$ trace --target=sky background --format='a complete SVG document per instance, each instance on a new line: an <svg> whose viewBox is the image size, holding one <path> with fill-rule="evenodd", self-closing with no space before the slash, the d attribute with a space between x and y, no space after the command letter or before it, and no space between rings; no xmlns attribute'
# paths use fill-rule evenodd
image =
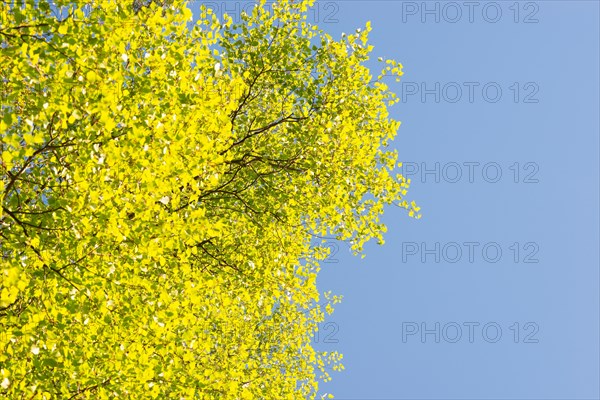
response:
<svg viewBox="0 0 600 400"><path fill-rule="evenodd" d="M372 22L373 57L395 58L405 66L402 83L388 82L402 100L392 108L392 117L403 121L394 144L412 183L408 196L422 207L423 219L412 220L400 209L389 208L383 219L389 228L384 246L368 245L365 260L353 256L344 243L330 243L333 251L318 280L320 288L345 296L314 341L319 349L343 352L345 371L333 374L333 381L322 386L323 392L332 392L340 399L599 399L599 389L599 68L599 5L598 1L474 2L347 1L317 1L308 17L336 38ZM217 12L235 16L249 2L215 1L208 6Z"/></svg>

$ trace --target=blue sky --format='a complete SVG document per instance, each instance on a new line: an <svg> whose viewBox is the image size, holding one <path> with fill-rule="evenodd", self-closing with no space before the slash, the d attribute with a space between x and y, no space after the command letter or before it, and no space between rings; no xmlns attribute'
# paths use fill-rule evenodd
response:
<svg viewBox="0 0 600 400"><path fill-rule="evenodd" d="M324 343L320 336L318 346L343 352L346 370L322 388L342 399L599 399L599 172L599 9L596 1L466 2L336 1L336 23L322 23L330 33L350 32L371 19L374 56L394 57L404 64L403 83L389 82L403 100L393 108L393 116L403 122L394 145L413 181L409 195L422 206L424 217L418 221L407 219L400 210L389 209L384 219L389 228L385 246L369 245L365 260L352 258L344 244L338 244L337 263L325 264L319 285L345 296L330 319L335 325L337 343ZM320 2L323 11L329 2Z"/></svg>
<svg viewBox="0 0 600 400"><path fill-rule="evenodd" d="M404 81L389 84L403 100L393 108L392 115L403 122L394 145L413 182L409 195L424 209L422 220L410 220L402 210L390 208L383 219L389 227L385 246L368 245L365 260L353 257L344 243L331 243L334 253L323 266L319 287L345 296L314 341L317 348L343 352L346 370L321 388L341 399L599 399L599 68L599 10L598 1L498 1L494 2L352 1L317 1L309 17L336 38L372 21L371 43L375 46L374 57L394 58L404 64ZM215 1L210 8L236 15L249 2Z"/></svg>

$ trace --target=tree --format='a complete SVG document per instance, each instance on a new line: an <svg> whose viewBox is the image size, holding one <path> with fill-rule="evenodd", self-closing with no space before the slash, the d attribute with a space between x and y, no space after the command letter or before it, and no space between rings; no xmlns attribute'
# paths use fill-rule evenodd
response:
<svg viewBox="0 0 600 400"><path fill-rule="evenodd" d="M193 14L181 0L169 5L148 2L133 7L106 0L85 4L40 1L2 6L0 24L2 97L1 119L0 308L0 396L11 398L190 398L293 399L317 396L318 381L330 379L325 365L340 369L341 354L318 352L310 345L313 332L340 297L319 293L315 284L320 262L328 253L324 247L312 245L314 238L329 235L348 242L357 254L372 237L381 241L385 226L379 219L385 204L397 204L418 217L419 208L403 199L409 182L396 172L396 153L387 148L400 124L389 117L387 107L397 100L382 81L385 75L401 76L401 65L390 60L381 75L374 80L365 64L372 48L366 41L370 27L337 41L306 21L307 1L281 0L271 8L261 2L236 25L226 15L221 21L206 8L193 28L187 27Z"/></svg>

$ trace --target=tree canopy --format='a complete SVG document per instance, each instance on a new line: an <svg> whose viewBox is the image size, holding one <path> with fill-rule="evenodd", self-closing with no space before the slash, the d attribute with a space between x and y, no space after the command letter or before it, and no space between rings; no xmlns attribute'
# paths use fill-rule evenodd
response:
<svg viewBox="0 0 600 400"><path fill-rule="evenodd" d="M316 398L319 382L330 379L327 366L342 369L340 353L315 351L310 338L340 297L318 291L315 281L327 248L314 244L317 237L344 239L358 255L371 238L383 242L384 224L379 220L386 204L396 204L418 218L419 207L403 198L410 182L397 173L396 152L388 148L400 124L389 116L388 107L398 100L383 81L386 76L402 76L402 65L389 59L375 78L365 64L373 47L367 42L370 25L336 41L305 18L312 1L280 0L269 8L262 1L236 24L228 17L219 18L203 7L196 23L186 2L123 1L40 1L1 5L0 46L1 113L0 236L0 397L15 399L93 398L278 399Z"/></svg>

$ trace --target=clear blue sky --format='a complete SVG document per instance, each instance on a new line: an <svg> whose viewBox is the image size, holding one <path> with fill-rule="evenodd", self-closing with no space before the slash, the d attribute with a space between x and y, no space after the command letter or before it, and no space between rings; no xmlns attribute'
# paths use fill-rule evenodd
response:
<svg viewBox="0 0 600 400"><path fill-rule="evenodd" d="M599 399L599 375L599 7L597 1L478 2L320 1L310 17L336 37L372 21L375 56L395 58L404 64L404 83L389 82L403 100L393 108L393 116L402 122L395 145L413 181L410 196L422 206L424 217L418 221L407 218L401 210L389 209L384 219L389 228L385 246L367 246L365 260L352 257L344 244L323 268L319 287L345 296L316 342L318 348L343 352L346 369L322 388L340 399ZM232 15L249 3L226 2ZM216 1L211 7L223 12L224 1Z"/></svg>

